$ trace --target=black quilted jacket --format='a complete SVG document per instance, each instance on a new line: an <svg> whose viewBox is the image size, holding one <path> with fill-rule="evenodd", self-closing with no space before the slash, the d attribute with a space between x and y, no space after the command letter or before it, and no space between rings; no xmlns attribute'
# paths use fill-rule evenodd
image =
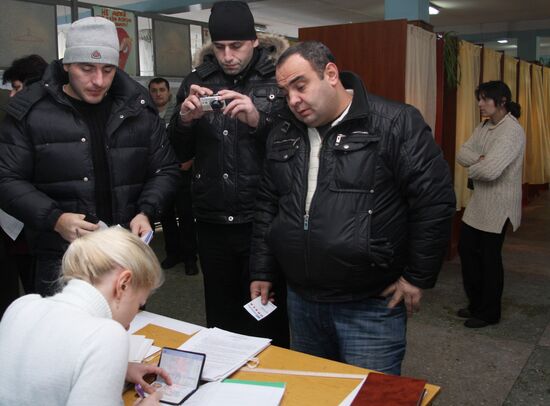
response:
<svg viewBox="0 0 550 406"><path fill-rule="evenodd" d="M181 162L194 157L192 193L195 218L212 223L230 224L251 222L253 218L255 200L263 160L265 156L265 143L267 132L273 117L284 105L284 97L277 86L275 78L275 69L273 60L274 48L260 46L251 65L244 75L233 77L225 75L213 55L209 54L204 58L203 63L187 76L179 90L177 98L178 108L169 125L170 140ZM220 112L208 113L188 127L182 125L178 116L180 103L187 97L191 84L197 84L211 89L215 92L224 89L230 89L249 96L260 113L260 124L255 131L237 119L225 116Z"/></svg>
<svg viewBox="0 0 550 406"><path fill-rule="evenodd" d="M53 228L62 212L95 214L94 172L88 127L62 91L62 84L67 82L67 76L60 61L54 61L47 69L42 80L31 85L11 99L7 107L7 115L0 129L0 206L25 224L31 245L36 253L59 255L68 245ZM151 221L160 216L165 203L175 191L179 175L175 156L167 140L164 126L146 90L122 71L117 71L110 92L113 97L112 111L106 127L107 144L106 149L112 188L113 223L126 224L139 212L147 214Z"/></svg>
<svg viewBox="0 0 550 406"><path fill-rule="evenodd" d="M401 276L420 288L431 288L435 283L450 234L451 219L455 211L455 198L448 166L433 138L430 130L416 109L407 105L388 101L367 93L360 79L352 73L342 73L342 82L346 88L355 90L349 113L324 136L319 159L318 183L309 211L305 211L309 157L309 141L306 127L287 111L271 132L266 144L267 156L264 174L257 198L257 212L254 223L250 268L251 280L272 280L280 265L289 285L306 298L316 301L350 301L378 295L382 290Z"/></svg>

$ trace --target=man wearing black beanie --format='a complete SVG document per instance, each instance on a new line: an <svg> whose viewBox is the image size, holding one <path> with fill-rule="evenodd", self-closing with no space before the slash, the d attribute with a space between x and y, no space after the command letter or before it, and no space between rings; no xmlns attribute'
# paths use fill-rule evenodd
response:
<svg viewBox="0 0 550 406"><path fill-rule="evenodd" d="M255 321L242 306L250 300L249 254L256 195L263 161L265 157L265 140L278 111L284 106L284 96L276 86L274 61L288 45L284 40L274 37L259 40L256 35L253 17L246 3L237 1L221 1L213 5L209 21L209 27L212 43L202 50L198 67L185 78L177 97L178 108L169 125L170 139L181 163L194 157L192 190L198 240L198 248L204 280L207 325L245 334L270 337L275 345L289 347L289 336L286 309L286 287L283 279L276 282L274 299L278 309L263 320ZM208 95L219 98L205 100Z"/></svg>

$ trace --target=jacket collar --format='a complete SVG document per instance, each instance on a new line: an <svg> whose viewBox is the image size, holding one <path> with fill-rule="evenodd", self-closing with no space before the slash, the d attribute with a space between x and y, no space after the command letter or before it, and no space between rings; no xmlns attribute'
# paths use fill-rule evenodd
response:
<svg viewBox="0 0 550 406"><path fill-rule="evenodd" d="M63 68L62 60L55 60L47 68L41 80L25 88L15 97L11 97L5 111L19 121L26 115L33 105L48 94L58 102L70 106L71 105L62 89L63 84L68 83L68 75ZM113 112L117 114L125 110L127 114L136 113L146 106L156 111L152 100L144 88L136 82L127 74L117 68L116 74L111 87L109 91L113 98Z"/></svg>

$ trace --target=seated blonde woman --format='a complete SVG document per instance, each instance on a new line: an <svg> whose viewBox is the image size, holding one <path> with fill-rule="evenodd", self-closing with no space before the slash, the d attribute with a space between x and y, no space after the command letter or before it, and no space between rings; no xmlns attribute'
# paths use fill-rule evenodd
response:
<svg viewBox="0 0 550 406"><path fill-rule="evenodd" d="M138 403L142 406L158 405L161 395L143 381L144 374L156 373L169 380L167 374L158 367L128 362L128 341L127 330L132 320L150 295L163 282L159 263L153 251L136 236L118 226L106 230L94 232L77 239L70 245L63 258L62 272L66 287L55 296L43 298L38 295L27 295L15 301L7 310L0 324L0 404L13 405L46 405L105 406L122 404L122 393L125 380L140 384L152 395Z"/></svg>

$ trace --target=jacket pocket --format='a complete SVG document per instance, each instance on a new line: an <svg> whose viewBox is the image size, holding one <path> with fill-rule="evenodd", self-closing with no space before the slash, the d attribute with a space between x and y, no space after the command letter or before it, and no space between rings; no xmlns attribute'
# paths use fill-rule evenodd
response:
<svg viewBox="0 0 550 406"><path fill-rule="evenodd" d="M269 162L270 171L272 179L275 184L280 195L286 194L290 192L290 189L295 158L297 152L299 148L299 138L287 137L289 138L277 139L273 141L270 148L267 153L267 158Z"/></svg>
<svg viewBox="0 0 550 406"><path fill-rule="evenodd" d="M332 144L333 157L334 161L333 178L331 184L331 190L335 191L346 192L367 193L373 189L377 158L377 153L380 136L361 131L356 131L349 134L337 134L335 140Z"/></svg>
<svg viewBox="0 0 550 406"><path fill-rule="evenodd" d="M285 102L285 97L281 90L276 86L260 86L254 88L252 94L253 102L256 107L261 111L265 113L271 113L272 111L276 111L282 108Z"/></svg>

